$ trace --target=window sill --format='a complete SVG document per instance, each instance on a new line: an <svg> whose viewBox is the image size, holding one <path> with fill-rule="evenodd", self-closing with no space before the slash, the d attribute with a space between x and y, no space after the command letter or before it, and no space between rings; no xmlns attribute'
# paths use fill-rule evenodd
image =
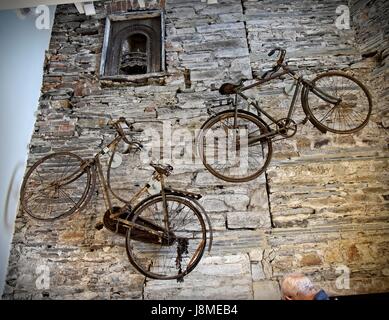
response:
<svg viewBox="0 0 389 320"><path fill-rule="evenodd" d="M154 72L156 73L151 73L136 75L125 75L105 76L100 76L100 80L106 82L120 82L139 83L146 83L150 81L148 80L157 80L166 76L168 76L168 72Z"/></svg>

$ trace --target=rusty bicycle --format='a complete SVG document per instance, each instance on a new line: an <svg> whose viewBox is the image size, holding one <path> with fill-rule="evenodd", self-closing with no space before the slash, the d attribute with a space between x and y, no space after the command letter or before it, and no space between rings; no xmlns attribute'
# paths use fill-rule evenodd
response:
<svg viewBox="0 0 389 320"><path fill-rule="evenodd" d="M255 179L264 172L270 162L272 154L272 143L274 138L282 139L291 138L296 134L298 124L293 118L296 102L301 88L301 102L305 117L301 124L305 124L308 120L319 130L323 133L330 132L340 134L350 134L359 131L368 123L372 110L372 98L367 88L357 79L346 73L338 71L326 72L319 75L311 81L305 79L290 68L285 60L286 50L282 48L275 48L267 55L271 56L278 52L278 59L274 66L253 83L248 85L244 85L245 79L241 80L239 84L225 83L218 89L221 95L234 95L234 98L219 99L208 108L208 113L212 115L202 126L197 138L199 154L204 165L211 174L227 182L245 182ZM290 76L294 81L295 89L287 115L278 120L260 106L258 101L247 96L244 91L257 87L267 82L278 79L283 79L283 76ZM238 108L238 97L243 98L247 103L248 107L253 106L257 114ZM231 106L233 107L218 113L213 109L222 106Z"/></svg>
<svg viewBox="0 0 389 320"><path fill-rule="evenodd" d="M125 118L108 122L116 131L115 138L104 148L93 157L85 160L73 153L64 151L50 154L37 161L28 169L22 184L20 201L22 210L35 219L49 221L68 216L73 213L84 208L91 198L96 186L96 178L98 177L102 189L106 207L106 211L102 221L96 224L96 228L100 229L104 226L109 230L125 236L127 254L131 263L139 272L148 277L156 279L175 279L179 281L196 267L204 252L207 240L207 233L211 231L207 227L203 217L209 220L203 208L198 201L202 195L165 186L165 178L171 174L174 168L166 164L150 163L154 170L149 182L143 187L129 200L119 196L113 191L110 181L111 172L118 145L122 140L127 147L125 153L135 152L143 147L140 143L127 137L122 126L132 126ZM110 153L107 175L107 180L104 176L100 156ZM111 199L112 195L124 203L123 206L114 206ZM152 187L155 192L148 192ZM147 194L142 200L138 199ZM212 242L212 234L209 241Z"/></svg>

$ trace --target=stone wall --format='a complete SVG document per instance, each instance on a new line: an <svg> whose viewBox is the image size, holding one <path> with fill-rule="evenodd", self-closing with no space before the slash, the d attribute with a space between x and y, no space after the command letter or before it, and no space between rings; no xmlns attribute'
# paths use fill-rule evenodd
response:
<svg viewBox="0 0 389 320"><path fill-rule="evenodd" d="M160 132L188 129L192 134L208 118L205 101L219 97L217 92L209 89L228 80L251 79L273 63L266 54L274 45L287 47L289 63L311 79L314 73L341 68L366 83L373 96L374 108L369 125L360 132L350 136L324 135L308 124L300 127L294 138L276 142L272 163L264 175L249 183L239 184L226 183L211 176L200 163L184 164L174 163L174 174L169 179L169 184L204 194L202 202L210 217L214 231L214 246L197 267L182 283L145 279L132 268L125 255L124 239L105 230L98 231L93 228L105 211L100 191L87 207L64 221L45 223L33 221L20 212L17 218L4 299L80 299L178 299L248 299L279 298L279 282L283 275L292 271L304 272L332 294L353 294L389 291L388 160L387 140L388 108L387 65L388 47L386 38L388 5L387 1L345 1L341 0L283 1L249 1L227 0L211 1L189 0L153 1L144 1L120 1L114 6L95 1L97 14L89 17L78 14L73 5L58 6L46 64L39 110L30 148L29 165L47 153L60 150L71 150L84 157L91 156L113 137L113 132L105 125L110 114L113 118L124 116L135 120L134 135L141 139L147 125ZM107 11L166 7L166 75L138 83L101 81L98 76ZM149 178L151 168L129 156L113 177L114 189L123 196L132 192ZM282 93L289 81L272 83L250 93L259 97L261 105L280 117L286 114L290 97ZM353 19L351 29L341 30L335 27L336 10L339 5L349 5ZM41 272L38 266L47 266L50 272L50 289L39 289L35 283ZM335 283L346 267L351 271L350 289L344 289ZM191 69L192 90L185 90L183 68ZM297 112L297 120L304 118L300 106Z"/></svg>

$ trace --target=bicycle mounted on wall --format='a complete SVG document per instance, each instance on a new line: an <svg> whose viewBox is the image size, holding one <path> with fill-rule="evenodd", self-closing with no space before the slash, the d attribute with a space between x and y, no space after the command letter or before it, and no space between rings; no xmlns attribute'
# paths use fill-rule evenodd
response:
<svg viewBox="0 0 389 320"><path fill-rule="evenodd" d="M104 226L111 231L125 235L127 255L132 265L145 276L156 279L176 279L180 282L186 274L192 271L199 262L204 252L208 233L209 237L208 251L212 248L212 231L209 218L204 209L198 201L202 195L165 186L165 177L169 176L173 170L173 166L151 163L154 170L150 181L129 200L119 196L112 188L110 180L113 164L119 143L123 141L128 147L124 153L136 152L143 147L139 142L128 139L121 125L132 126L126 119L121 118L116 121L109 121L109 125L116 129L116 136L106 147L89 159L85 160L73 153L64 151L50 154L37 161L30 167L25 176L22 184L20 201L22 210L34 218L39 220L50 221L67 216L84 208L89 202L96 187L96 176L102 188L106 209L102 222L97 223L96 228L100 229ZM107 153L111 153L108 164L107 180L104 176L100 157ZM113 206L111 195L125 204L121 207ZM155 194L149 193L151 187L158 190ZM140 197L147 193L152 194L139 201ZM204 217L210 228L207 229ZM159 189L154 186L160 184Z"/></svg>
<svg viewBox="0 0 389 320"><path fill-rule="evenodd" d="M122 141L127 144L129 153L140 149L142 144L133 140L129 140L123 130L122 125L131 126L126 119L121 118L117 121L108 121L116 129L116 136L103 150L90 159L85 160L71 152L58 152L45 156L30 167L23 180L21 194L21 209L35 219L51 221L83 209L90 200L96 187L96 176L102 188L106 207L103 222L98 224L97 228L104 226L111 231L125 235L128 258L133 266L147 277L158 279L181 279L195 268L204 253L208 231L210 236L209 251L212 243L212 232L209 219L203 208L198 201L201 195L165 186L165 178L171 174L173 169L170 165L150 164L154 169L151 180L129 200L119 196L112 189L110 181L111 171L118 145ZM372 102L370 94L363 84L352 76L342 72L326 72L309 81L298 75L284 63L286 49L276 48L270 52L269 57L278 51L279 57L274 67L262 75L261 79L245 87L243 79L239 84L224 83L218 91L223 95L235 95L235 99L227 99L228 105L232 104L233 110L226 110L213 115L204 123L198 137L199 152L204 165L214 176L229 182L244 182L254 179L264 172L271 159L273 137L290 138L297 132L297 124L293 119L297 98L302 86L301 98L303 110L306 116L302 123L309 121L323 133L328 131L341 134L353 133L362 129L368 122L372 108ZM260 107L258 102L245 95L244 91L282 77L287 74L296 81L296 86L287 117L278 120ZM257 114L238 108L237 96L242 98L257 110ZM105 179L99 157L111 152L108 165L107 179ZM155 182L160 184L160 191L139 201ZM238 157L229 158L227 152L220 146L237 151ZM111 195L125 204L121 207L112 205ZM210 161L216 157L227 156L221 161ZM244 131L246 139L242 139L239 131ZM204 216L209 225L207 231ZM264 121L266 117L272 124Z"/></svg>
<svg viewBox="0 0 389 320"><path fill-rule="evenodd" d="M278 60L271 70L264 73L260 79L251 84L244 86L244 79L237 84L225 83L218 89L221 95L235 95L235 98L228 98L209 108L208 112L212 116L202 125L198 138L198 150L203 163L210 173L226 182L245 182L255 179L264 172L270 162L272 154L272 144L274 137L289 138L296 134L298 125L293 118L297 99L302 86L301 101L305 117L301 124L305 124L308 120L319 130L323 133L330 132L340 134L348 134L357 132L367 125L372 109L372 99L368 90L360 81L345 73L337 71L322 73L311 81L305 79L290 68L285 61L286 50L281 48L275 48L267 55L272 56L275 52L279 52ZM276 79L282 79L286 74L295 80L295 89L288 113L283 119L277 119L259 106L259 102L245 95L245 91ZM257 114L238 108L237 97L241 97L256 110ZM216 113L212 109L224 105L232 105L233 109L231 109ZM244 130L244 138L238 131Z"/></svg>

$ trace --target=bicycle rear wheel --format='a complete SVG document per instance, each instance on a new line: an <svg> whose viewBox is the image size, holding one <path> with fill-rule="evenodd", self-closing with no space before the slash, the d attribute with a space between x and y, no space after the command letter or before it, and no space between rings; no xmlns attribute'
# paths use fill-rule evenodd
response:
<svg viewBox="0 0 389 320"><path fill-rule="evenodd" d="M305 91L303 99L303 107L311 119L312 123L322 129L339 134L347 134L354 133L365 127L369 120L372 109L372 101L370 93L367 89L360 81L345 73L341 72L329 72L318 75L312 82L317 88L334 97L342 99L339 104L332 104L323 100L309 89Z"/></svg>
<svg viewBox="0 0 389 320"><path fill-rule="evenodd" d="M272 153L272 141L268 138L264 138L251 143L253 138L258 137L268 132L267 126L254 115L238 111L235 124L235 111L228 111L220 114L211 119L203 127L199 137L199 152L203 163L210 173L223 180L229 182L246 182L254 179L264 172L270 162Z"/></svg>
<svg viewBox="0 0 389 320"><path fill-rule="evenodd" d="M184 198L171 195L166 195L166 203L168 215L168 231L164 219L163 201L162 197L155 198L147 202L134 211L133 223L149 228L154 231L159 232L164 235L159 237L152 233L133 227L128 229L126 236L126 247L129 260L136 269L144 275L151 278L164 280L175 279L181 279L195 268L202 256L206 245L206 226L201 214L195 206L188 200Z"/></svg>
<svg viewBox="0 0 389 320"><path fill-rule="evenodd" d="M70 152L58 152L46 156L36 162L27 172L24 178L21 189L21 206L24 212L36 219L43 220L53 220L70 214L81 208L84 201L87 197L90 189L92 179L92 175L89 167L81 169L84 162L82 158Z"/></svg>

